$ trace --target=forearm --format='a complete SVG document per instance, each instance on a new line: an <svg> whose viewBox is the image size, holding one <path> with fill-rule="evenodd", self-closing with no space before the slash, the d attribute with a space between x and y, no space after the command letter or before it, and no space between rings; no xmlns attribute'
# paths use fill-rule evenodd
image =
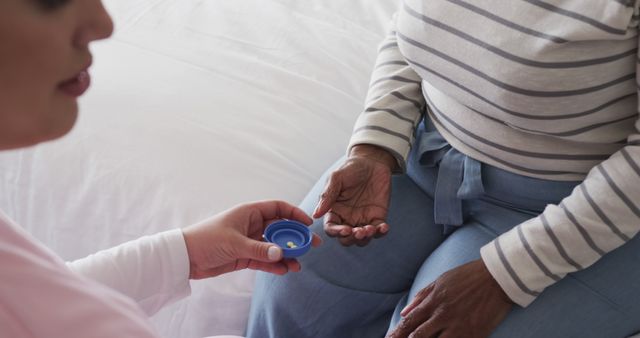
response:
<svg viewBox="0 0 640 338"><path fill-rule="evenodd" d="M481 249L483 259L489 270L512 300L525 307L531 302L547 287L563 278L566 274L589 267L607 253L625 243L640 230L640 209L636 201L640 201L640 146L627 146L593 169L583 183L558 205L549 205L541 215L522 224L501 236Z"/></svg>
<svg viewBox="0 0 640 338"><path fill-rule="evenodd" d="M421 120L425 103L421 91L421 79L415 71L407 64L398 47L395 32L395 15L386 39L381 43L375 67L372 76L364 110L357 119L352 137L349 144L349 154L354 146L365 144L375 145L384 149L394 157L398 166L396 171L403 171L409 151L413 142L413 136L416 125Z"/></svg>
<svg viewBox="0 0 640 338"><path fill-rule="evenodd" d="M163 306L186 296L191 292L188 279L189 273L189 260L183 236L181 230L177 229L150 236L146 236L66 264L75 272L97 281L134 299L147 314L151 315L160 310Z"/></svg>

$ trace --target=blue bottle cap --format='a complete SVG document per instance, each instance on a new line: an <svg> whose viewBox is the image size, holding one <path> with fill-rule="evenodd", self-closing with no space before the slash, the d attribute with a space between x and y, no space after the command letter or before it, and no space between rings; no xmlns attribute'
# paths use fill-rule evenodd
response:
<svg viewBox="0 0 640 338"><path fill-rule="evenodd" d="M265 230L263 236L266 241L276 244L283 249L283 256L286 258L298 257L306 253L311 248L312 233L308 226L296 221L286 220L281 220L270 224Z"/></svg>

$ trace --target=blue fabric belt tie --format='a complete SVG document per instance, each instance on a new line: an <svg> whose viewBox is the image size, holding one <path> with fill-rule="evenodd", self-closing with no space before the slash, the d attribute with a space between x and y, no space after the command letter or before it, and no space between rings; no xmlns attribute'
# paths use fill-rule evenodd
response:
<svg viewBox="0 0 640 338"><path fill-rule="evenodd" d="M418 146L419 164L429 167L438 167L438 174L434 196L434 209L435 223L445 225L445 232L451 232L453 226L459 226L463 224L462 200L478 198L484 194L484 189L481 176L481 163L461 153L455 149L436 131L424 131L419 140Z"/></svg>

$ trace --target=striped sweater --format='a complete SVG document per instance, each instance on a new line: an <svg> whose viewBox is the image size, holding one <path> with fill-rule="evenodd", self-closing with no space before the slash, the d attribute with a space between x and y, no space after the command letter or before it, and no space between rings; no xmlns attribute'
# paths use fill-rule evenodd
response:
<svg viewBox="0 0 640 338"><path fill-rule="evenodd" d="M542 214L516 227L482 248L481 255L490 272L514 302L525 307L547 287L572 272L588 267L608 252L624 244L640 230L640 139L637 101L638 19L640 0L405 0L394 17L390 32L380 47L367 98L365 111L358 117L350 144L374 144L389 150L404 166L425 104L431 120L446 140L462 153L488 164L523 175L552 180L585 180L558 205L549 205Z"/></svg>

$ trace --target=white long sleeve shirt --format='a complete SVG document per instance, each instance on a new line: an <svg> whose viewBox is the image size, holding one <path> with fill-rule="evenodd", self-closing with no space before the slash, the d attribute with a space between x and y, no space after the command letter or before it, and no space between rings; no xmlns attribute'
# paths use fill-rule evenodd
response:
<svg viewBox="0 0 640 338"><path fill-rule="evenodd" d="M608 252L624 244L640 230L640 123L638 119L638 21L640 2L636 0L530 0L514 1L492 0L404 0L385 41L381 44L364 111L357 120L350 145L369 144L381 146L395 155L403 168L424 108L438 130L453 147L472 158L518 174L551 180L585 180L558 205L549 205L542 214L516 227L482 248L481 255L490 272L513 301L523 306L528 305L547 287L572 272L588 267Z"/></svg>
<svg viewBox="0 0 640 338"><path fill-rule="evenodd" d="M157 337L146 316L152 314L163 306L190 293L188 256L182 232L178 229L138 239L67 264L11 221L0 211L0 338L64 337L68 338Z"/></svg>

